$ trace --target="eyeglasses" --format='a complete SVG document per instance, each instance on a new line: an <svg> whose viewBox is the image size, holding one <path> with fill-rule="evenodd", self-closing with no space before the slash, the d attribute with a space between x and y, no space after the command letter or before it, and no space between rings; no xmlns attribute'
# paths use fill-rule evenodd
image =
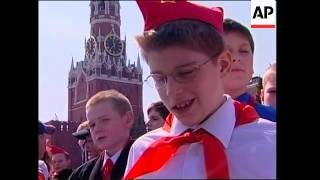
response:
<svg viewBox="0 0 320 180"><path fill-rule="evenodd" d="M171 73L167 75L161 74L151 74L143 81L145 82L152 88L160 89L161 88L165 87L167 83L168 76L171 76L176 82L181 83L185 83L191 80L196 77L197 73L201 68L202 67L210 61L211 61L213 57L210 57L209 59L202 63L197 65L192 65L185 67L178 68L174 71Z"/></svg>

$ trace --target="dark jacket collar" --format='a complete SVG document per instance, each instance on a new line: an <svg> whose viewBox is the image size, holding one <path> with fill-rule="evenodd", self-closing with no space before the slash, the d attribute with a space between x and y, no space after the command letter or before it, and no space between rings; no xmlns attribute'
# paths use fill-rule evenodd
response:
<svg viewBox="0 0 320 180"><path fill-rule="evenodd" d="M125 167L126 169L127 160L130 148L133 142L133 140L129 140L127 144L121 152L119 157L116 162L112 170L111 175L111 179L114 180L122 179L124 175ZM103 163L104 157L104 153L102 153L97 160L90 174L89 179L90 180L102 180L102 171L101 171Z"/></svg>

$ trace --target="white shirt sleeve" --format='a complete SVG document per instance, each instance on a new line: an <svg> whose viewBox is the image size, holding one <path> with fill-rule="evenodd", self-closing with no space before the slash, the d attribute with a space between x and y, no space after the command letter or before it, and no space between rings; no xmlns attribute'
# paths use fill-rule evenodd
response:
<svg viewBox="0 0 320 180"><path fill-rule="evenodd" d="M45 176L45 179L48 180L49 174L47 166L44 161L40 160L38 160L38 171Z"/></svg>

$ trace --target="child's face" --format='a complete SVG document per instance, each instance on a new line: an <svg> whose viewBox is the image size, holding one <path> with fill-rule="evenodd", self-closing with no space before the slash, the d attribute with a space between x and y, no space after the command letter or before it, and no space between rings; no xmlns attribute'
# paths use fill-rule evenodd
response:
<svg viewBox="0 0 320 180"><path fill-rule="evenodd" d="M273 75L273 78L270 78L267 82L266 80L265 86L262 93L263 93L263 104L271 106L276 107L276 79Z"/></svg>
<svg viewBox="0 0 320 180"><path fill-rule="evenodd" d="M167 83L162 87L157 89L160 97L169 111L170 111L185 125L190 127L197 124L203 120L206 116L215 111L224 100L223 95L222 81L221 79L225 72L230 66L230 56L228 61L222 60L215 64L211 61L208 61L210 57L203 53L176 46L173 47L169 47L162 50L155 50L148 53L148 66L149 64L151 74L159 74L166 75L174 73L176 77L179 76L181 82L177 82L171 75L167 76ZM194 70L201 64L203 64L198 70Z"/></svg>
<svg viewBox="0 0 320 180"><path fill-rule="evenodd" d="M53 154L52 157L52 162L53 168L55 172L59 173L68 168L69 164L70 164L70 160L67 159L65 154L61 153L57 153L59 154Z"/></svg>
<svg viewBox="0 0 320 180"><path fill-rule="evenodd" d="M232 32L224 34L224 38L226 45L227 49L231 52L232 57L231 70L226 76L224 79L224 84L226 92L233 96L236 95L241 95L239 94L235 94L239 89L244 93L248 84L252 77L253 73L253 55L249 42L244 36L239 33L235 32Z"/></svg>
<svg viewBox="0 0 320 180"><path fill-rule="evenodd" d="M87 118L89 121L90 130L92 139L95 146L99 149L103 150L107 150L107 153L111 156L123 147L127 141L129 137L129 133L132 121L134 121L130 118L128 118L127 114L121 116L119 112L115 110L110 101L104 101L91 106L87 110Z"/></svg>
<svg viewBox="0 0 320 180"><path fill-rule="evenodd" d="M162 117L159 112L158 113L155 109L151 109L148 115L149 120L147 124L146 123L148 130L152 130L162 127L164 123L165 119L163 118Z"/></svg>
<svg viewBox="0 0 320 180"><path fill-rule="evenodd" d="M85 142L86 140L85 147L85 148L88 154L88 159L91 159L99 155L100 151L98 150L94 144L92 139L91 136L87 136Z"/></svg>

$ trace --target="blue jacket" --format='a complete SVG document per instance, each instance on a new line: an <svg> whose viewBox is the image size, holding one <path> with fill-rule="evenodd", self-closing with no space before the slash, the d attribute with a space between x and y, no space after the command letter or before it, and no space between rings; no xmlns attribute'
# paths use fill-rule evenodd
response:
<svg viewBox="0 0 320 180"><path fill-rule="evenodd" d="M243 103L248 104L254 107L261 118L262 118L276 122L276 108L269 106L263 105L259 103L257 103L254 99L254 103L253 101L254 97L248 93L244 93L235 99L236 100Z"/></svg>

